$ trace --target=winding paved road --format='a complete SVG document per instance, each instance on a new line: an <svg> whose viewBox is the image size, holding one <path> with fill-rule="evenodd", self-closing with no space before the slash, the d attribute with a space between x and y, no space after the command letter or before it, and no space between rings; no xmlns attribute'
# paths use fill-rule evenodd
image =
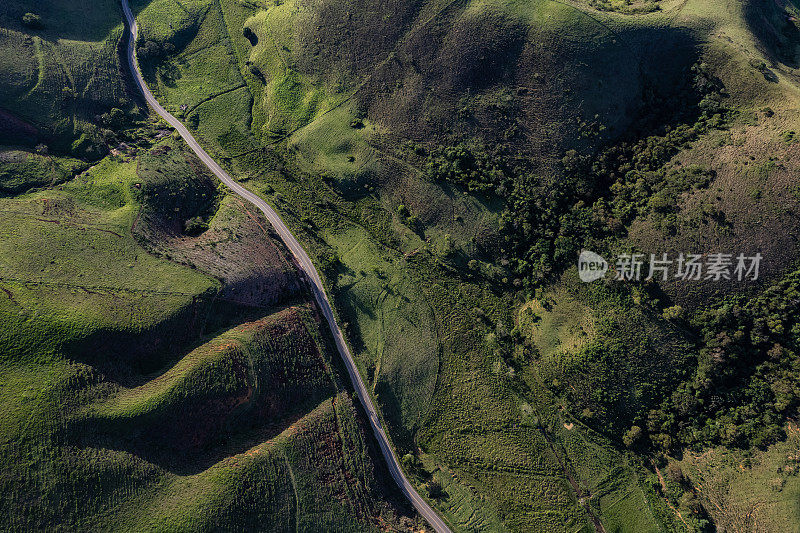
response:
<svg viewBox="0 0 800 533"><path fill-rule="evenodd" d="M318 273L308 255L276 212L262 199L238 183L209 156L183 124L160 105L144 82L135 52L135 44L138 34L138 27L127 0L121 0L123 10L131 35L127 51L128 61L136 83L147 102L165 121L172 125L204 164L231 190L256 206L262 211L293 255L297 263L307 277L317 303L326 319L334 337L337 348L347 368L351 381L368 416L370 424L376 437L391 475L403 493L418 511L438 533L450 533L450 529L431 507L421 497L403 474L397 458L390 445L370 396L358 371L351 353L337 324L329 301Z"/></svg>

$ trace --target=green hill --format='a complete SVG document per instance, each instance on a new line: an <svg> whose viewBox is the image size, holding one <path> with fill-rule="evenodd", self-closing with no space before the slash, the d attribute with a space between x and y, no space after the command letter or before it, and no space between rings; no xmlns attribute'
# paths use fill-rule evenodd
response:
<svg viewBox="0 0 800 533"><path fill-rule="evenodd" d="M797 381L800 326L796 314L798 230L798 7L793 0L668 0L644 1L467 0L325 1L141 0L132 3L142 30L138 50L148 82L166 108L186 122L217 161L277 209L317 262L358 363L410 478L457 531L789 531L795 528ZM9 325L0 338L6 376L1 394L13 405L2 425L9 458L2 479L11 502L26 502L21 513L0 515L10 527L66 525L74 530L94 520L110 529L262 529L351 530L411 526L376 456L291 266L258 214L217 190L209 175L160 125L143 123L137 97L127 92L118 50L122 33L118 6L54 1L41 8L18 0L0 8L0 85L0 188L3 208L0 311ZM573 265L582 248L603 254L763 254L762 271L754 284L725 280L579 283ZM89 479L103 496L84 500L80 489ZM21 22L27 11L39 13L43 28ZM111 481L112 472L125 472L126 485ZM187 332L175 342L163 341L173 331ZM119 152L88 168L111 149Z"/></svg>
<svg viewBox="0 0 800 533"><path fill-rule="evenodd" d="M411 529L415 520L389 480L363 420L342 381L340 366L282 245L274 241L266 220L236 198L223 195L190 150L155 125L140 123L136 141L91 166L80 163L73 174L62 178L48 161L69 161L58 156L40 156L31 174L44 177L51 172L54 180L1 198L0 303L0 394L7 407L0 419L1 530L124 530L137 531L242 529L293 530L377 530L386 526ZM18 151L8 149L6 162L16 164ZM8 176L18 177L15 167L8 167Z"/></svg>
<svg viewBox="0 0 800 533"><path fill-rule="evenodd" d="M610 254L632 248L645 254L727 250L767 256L761 280L769 286L793 269L796 252L793 135L796 113L794 6L766 3L661 2L565 4L551 1L394 2L391 6L367 2L204 3L200 22L174 40L175 53L154 63L151 84L174 110L186 103L186 119L213 150L273 202L325 263L334 254L338 267L325 271L340 314L399 448L420 455L441 477L453 499L438 500L443 512L464 529L558 530L574 516L588 528L594 515L608 528L628 531L699 528L715 519L714 505L705 501L698 510L657 484L646 473L653 459L687 445L704 447L703 438L665 444L653 416L676 407L661 400L701 373L706 350L700 316L727 296L760 291L758 286L707 282L585 290L561 275L583 246ZM745 404L750 372L735 366L726 372L727 408ZM237 63L238 76L194 56L201 46L220 50L214 60ZM168 14L154 2L138 13L143 27ZM712 421L723 410L713 407L679 425ZM653 439L624 446L633 425ZM661 312L679 303L687 320L664 319ZM587 456L574 438L590 439L599 448ZM538 309L529 315L511 313L523 300ZM550 479L556 488L532 494L522 487L540 486ZM498 485L515 495L510 502L500 495ZM792 416L793 402L778 417ZM769 434L776 421L760 426Z"/></svg>

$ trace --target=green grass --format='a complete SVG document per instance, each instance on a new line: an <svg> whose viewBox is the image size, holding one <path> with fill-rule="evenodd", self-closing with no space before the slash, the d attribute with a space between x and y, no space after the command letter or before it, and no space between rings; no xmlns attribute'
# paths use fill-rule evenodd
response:
<svg viewBox="0 0 800 533"><path fill-rule="evenodd" d="M151 25L154 39L177 39L178 53L154 79L162 100L173 106L201 104L187 116L207 145L232 160L223 162L272 202L316 258L335 252L342 264L326 280L368 383L372 384L399 450L424 453L425 464L450 495L436 502L458 530L591 530L588 512L600 517L608 531L671 530L681 523L646 481L648 474L620 444L618 430L642 421L653 400L668 393L686 349L682 334L628 294L557 287L543 294L554 300L550 309L497 279L490 285L482 272L501 270L503 258L482 252L500 247L497 202L422 179L421 159L399 148L406 138L425 147L456 144L460 130L490 146L498 143L537 158L537 173L556 176L565 147L591 148L601 141L580 135L594 116L615 135L628 127L627 105L638 102L643 91L642 71L653 86L669 89L665 66L682 57L690 65L696 50L724 82L735 105L773 106L785 123L769 127L778 143L781 131L793 129L791 113L794 92L782 67L779 86L769 85L748 60L762 56L740 6L692 0L684 4L663 1L664 12L638 16L588 11L556 2L479 1L466 6L428 1L418 10L401 1L381 12L383 24L372 19L373 5L338 2L325 12L313 6L298 11L294 2L256 6L224 0L200 21L183 16L174 3L154 2L139 16L143 26ZM491 58L508 43L495 29L524 35L522 53L497 67L498 83L466 93L459 84L483 55ZM200 488L179 482L171 490L194 495L185 509L174 498L160 511L199 528L208 522L200 504L215 487L203 472ZM519 307L533 307L539 322L521 321L540 357L510 336ZM281 471L280 517L293 507L284 464L274 458L265 472ZM258 151L257 139L270 142L295 129L301 128L275 151ZM397 210L400 203L422 222L415 234ZM353 34L345 36L337 25L348 10L354 16ZM718 162L727 145L697 157ZM569 482L569 476L591 496L582 501ZM472 257L481 261L477 274L462 268ZM350 128L351 120L366 113L365 129ZM259 38L254 48L243 35L245 25ZM359 87L351 102L324 114ZM234 59L245 87L238 88ZM165 20L184 33L166 30ZM460 256L446 257L451 244Z"/></svg>
<svg viewBox="0 0 800 533"><path fill-rule="evenodd" d="M125 530L142 531L248 527L251 523L268 524L271 530L350 530L369 531L378 530L377 525L365 519L364 513L372 512L367 501L373 496L374 473L363 462L364 435L356 424L352 401L343 393L323 402L306 416L269 441L235 455L196 475L169 478L142 512L133 512ZM344 478L345 474L352 476L347 483Z"/></svg>
<svg viewBox="0 0 800 533"><path fill-rule="evenodd" d="M718 447L707 450L702 453L688 453L679 461L675 460L700 500L719 526L735 529L775 531L797 531L800 523L800 512L796 504L800 491L800 483L798 479L798 437L797 426L789 421L787 441L750 453Z"/></svg>
<svg viewBox="0 0 800 533"><path fill-rule="evenodd" d="M107 159L65 186L63 191L42 191L18 200L2 200L0 208L7 212L1 225L3 263L0 267L0 276L28 281L125 288L129 290L199 294L213 286L204 276L146 254L130 235L130 228L138 213L138 206L132 199L133 183L136 179L136 163L115 163Z"/></svg>
<svg viewBox="0 0 800 533"><path fill-rule="evenodd" d="M395 508L384 501L398 497L375 470L376 452L368 446L362 422L342 384L340 363L331 359L330 342L320 331L316 316L305 306L277 310L249 309L234 316L259 314L257 320L224 331L205 331L207 314L227 313L227 303L212 304L209 297L221 293L224 283L198 270L167 260L170 241L159 242L163 255L150 255L132 234L133 224L144 224L143 216L169 217L177 205L191 212L213 202L214 188L203 198L208 179L181 145L169 139L138 155L108 158L60 186L0 200L2 247L0 267L0 318L4 325L0 339L0 397L8 406L0 420L0 508L0 528L147 531L251 527L255 523L312 531L318 528L367 531L398 521ZM227 211L222 214L238 240L264 239L263 231L246 232ZM211 245L198 239L195 249Z"/></svg>
<svg viewBox="0 0 800 533"><path fill-rule="evenodd" d="M351 337L358 337L356 356L386 414L390 412L392 423L403 426L406 432L419 426L424 417L434 389L439 369L438 339L430 306L415 290L415 283L405 272L407 266L393 254L388 255L354 229L326 236L327 242L333 247L341 261L340 275L333 292L335 300L340 310L352 321Z"/></svg>
<svg viewBox="0 0 800 533"><path fill-rule="evenodd" d="M582 417L583 421L600 432L617 439L633 424L642 424L650 409L675 387L684 374L683 366L695 347L684 332L660 318L652 309L634 302L630 295L597 285L582 287L571 281L578 276L573 268L564 275L565 283L537 301L525 305L518 318L521 329L538 351L530 371L567 403L571 412Z"/></svg>
<svg viewBox="0 0 800 533"><path fill-rule="evenodd" d="M263 110L258 114L266 117L265 123L253 125L267 138L282 136L304 126L331 108L343 99L336 86L329 86L330 81L307 76L293 67L294 60L293 50L296 46L293 37L297 27L311 23L308 12L299 8L296 1L278 3L258 13L244 23L258 39L249 54L248 60L255 75L263 77L265 82L262 96L255 104Z"/></svg>
<svg viewBox="0 0 800 533"><path fill-rule="evenodd" d="M573 297L566 291L556 289L553 294L547 294L540 299L529 302L519 310L519 325L524 334L533 340L541 356L548 359L553 356L565 355L579 351L594 334L594 322L589 309L577 299Z"/></svg>
<svg viewBox="0 0 800 533"><path fill-rule="evenodd" d="M367 185L378 169L378 155L368 142L378 131L375 125L367 123L362 129L351 128L350 123L356 118L350 106L342 106L297 132L291 139L289 146L297 151L304 167L312 172L328 173L338 181L342 182L340 186L343 191L362 193L358 189Z"/></svg>
<svg viewBox="0 0 800 533"><path fill-rule="evenodd" d="M0 199L2 246L0 277L6 293L1 304L6 323L3 339L5 357L23 360L55 353L102 331L136 332L149 329L192 306L193 298L216 291L218 283L207 276L150 255L136 242L130 231L139 210L131 192L136 176L136 163L119 163L107 159L59 189L45 190L21 197Z"/></svg>
<svg viewBox="0 0 800 533"><path fill-rule="evenodd" d="M0 148L0 191L6 194L14 194L27 191L31 188L56 185L68 180L87 168L87 164L77 159L48 156L8 147L9 148Z"/></svg>
<svg viewBox="0 0 800 533"><path fill-rule="evenodd" d="M184 41L193 38L192 32L197 28L204 15L212 4L211 0L157 0L153 1L141 0L131 1L131 7L140 21L140 39L144 41L149 40L161 42L173 41L182 37Z"/></svg>
<svg viewBox="0 0 800 533"><path fill-rule="evenodd" d="M134 112L124 84L121 65L117 51L123 32L120 7L111 0L100 2L49 2L44 4L22 0L13 0L4 4L0 11L0 37L3 41L0 59L4 74L0 92L0 105L40 132L33 139L46 142L55 150L97 160L103 155L103 144L93 118L115 107ZM32 30L21 27L21 16L28 11L42 15L44 30ZM86 146L92 145L91 150L73 148L72 143L83 136L87 138Z"/></svg>

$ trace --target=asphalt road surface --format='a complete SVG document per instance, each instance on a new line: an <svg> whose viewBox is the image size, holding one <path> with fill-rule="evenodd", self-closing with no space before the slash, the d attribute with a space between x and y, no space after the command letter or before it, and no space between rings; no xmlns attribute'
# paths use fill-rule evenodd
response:
<svg viewBox="0 0 800 533"><path fill-rule="evenodd" d="M167 122L174 127L203 163L231 190L253 204L262 211L293 255L297 263L305 274L318 305L326 319L334 337L337 348L347 368L352 383L364 408L391 475L403 493L418 511L438 533L450 533L450 529L431 507L422 498L405 477L380 421L370 396L357 369L351 353L337 324L329 301L318 273L308 255L276 212L262 199L232 179L229 174L218 165L199 144L186 127L158 103L144 81L135 52L135 44L138 34L138 26L128 4L128 0L121 0L123 10L132 37L129 42L127 56L136 84L150 106Z"/></svg>

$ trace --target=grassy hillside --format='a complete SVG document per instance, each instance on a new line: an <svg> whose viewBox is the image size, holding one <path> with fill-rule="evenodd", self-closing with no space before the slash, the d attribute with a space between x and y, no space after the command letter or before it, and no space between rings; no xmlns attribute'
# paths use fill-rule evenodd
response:
<svg viewBox="0 0 800 533"><path fill-rule="evenodd" d="M712 374L725 389L722 401L702 386L723 320L702 319L726 307L720 298L753 294L779 281L794 268L797 241L794 142L797 114L795 5L770 2L524 2L495 0L463 2L337 2L198 3L192 22L156 2L143 5L139 20L157 36L164 19L180 30L163 38L176 48L152 63L152 86L187 122L229 168L276 207L318 259L365 377L369 381L409 472L458 530L546 530L695 531L729 523L706 502L678 501L660 481L655 468L661 456L723 443L711 428L692 435L690 426L732 424L746 437L737 446L754 446L753 435L767 435L764 445L785 439L779 428L797 409L785 380L793 375L794 321L773 298L752 331L784 312L785 319L765 340L755 339ZM647 254L725 251L765 255L761 284L695 282L578 287L574 269L566 270L583 247L610 255L627 249ZM759 396L753 389L771 393L781 404L759 423L740 427ZM675 389L695 397L702 408L687 411ZM781 344L780 363L766 363L769 343ZM748 370L747 357L759 361L759 371ZM215 49L213 60L197 55Z"/></svg>
<svg viewBox="0 0 800 533"><path fill-rule="evenodd" d="M142 33L137 47L151 88L231 173L277 208L321 269L345 332L410 478L458 531L786 531L795 523L792 480L798 373L797 266L798 7L793 2L474 0L275 2L140 0L134 3ZM4 396L12 405L5 424L7 497L24 511L0 516L11 527L54 525L62 515L73 530L96 520L109 529L210 529L272 523L275 529L362 529L412 525L400 518L375 456L284 253L261 218L235 199L224 196L184 148L155 126L123 129L139 115L119 73L119 9L53 1L47 9L13 1L0 9L2 81L0 183L8 213L0 273L5 292ZM573 263L583 247L602 253L761 253L764 257L759 283L717 282L578 283ZM64 497L89 483L102 495L67 509ZM44 27L22 26L24 12L38 10ZM117 153L89 168L109 148ZM186 337L164 341L175 330Z"/></svg>
<svg viewBox="0 0 800 533"><path fill-rule="evenodd" d="M265 219L235 198L223 195L193 154L159 125L141 125L149 134L91 166L75 162L75 175L62 175L49 156L39 155L31 174L52 178L35 189L1 199L3 248L0 252L0 312L4 326L0 340L0 394L9 406L0 420L2 530L32 529L161 531L167 522L172 530L254 529L274 531L293 530L375 530L387 526L402 529L414 528L414 519L395 493L367 436L362 416L342 383L340 361L330 359L333 352L285 251L273 238Z"/></svg>
<svg viewBox="0 0 800 533"><path fill-rule="evenodd" d="M120 55L123 36L120 6L115 2L65 1L59 0L43 3L24 0L12 0L0 7L0 38L1 42L0 65L4 73L0 101L0 131L2 142L32 146L41 143L60 153L68 152L81 158L96 159L107 153L119 128L118 121L126 114L136 114L136 97L130 97ZM23 19L27 12L40 17L36 23L26 23ZM114 117L108 115L115 107L121 114Z"/></svg>

